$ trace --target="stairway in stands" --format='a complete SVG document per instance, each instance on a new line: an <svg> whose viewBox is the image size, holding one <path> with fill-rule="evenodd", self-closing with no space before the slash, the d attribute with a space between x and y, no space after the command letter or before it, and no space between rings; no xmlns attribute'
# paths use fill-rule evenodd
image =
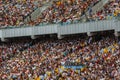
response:
<svg viewBox="0 0 120 80"><path fill-rule="evenodd" d="M35 20L38 16L40 16L42 12L50 6L53 4L51 3L55 0L52 0L52 1L45 4L41 7L39 7L26 18L24 20L25 24L26 23L30 21L30 16L31 18L31 20Z"/></svg>
<svg viewBox="0 0 120 80"><path fill-rule="evenodd" d="M105 4L109 2L109 0L101 0L101 1L97 3L97 4L92 7L91 8L92 11L91 14L97 13L96 12L101 10ZM82 18L86 18L86 14L87 16L89 14L89 10L85 11L85 13L82 17Z"/></svg>
<svg viewBox="0 0 120 80"><path fill-rule="evenodd" d="M29 22L30 20L30 16L31 18L31 20L35 20L38 16L40 16L42 12L50 6L51 6L53 1L58 1L56 0L51 0L51 2L47 3L41 7L37 8L32 14L31 12L31 15L24 19L25 23ZM91 7L92 13L92 14L102 9L103 7L109 0L101 0L93 6ZM89 10L88 8L85 12L85 15L82 16L82 18L86 18L86 15L89 14Z"/></svg>

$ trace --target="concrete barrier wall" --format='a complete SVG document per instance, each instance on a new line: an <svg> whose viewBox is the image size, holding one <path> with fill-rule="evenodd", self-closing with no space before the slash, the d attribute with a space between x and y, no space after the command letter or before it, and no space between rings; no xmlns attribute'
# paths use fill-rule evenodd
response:
<svg viewBox="0 0 120 80"><path fill-rule="evenodd" d="M93 32L102 31L111 30L115 30L116 32L120 32L120 21L112 20L102 20L104 21L89 22L84 23L80 23L65 25L54 24L41 26L27 27L16 28L8 29L0 29L0 38L20 37L25 36L38 35L53 34L63 35L70 34L82 33Z"/></svg>

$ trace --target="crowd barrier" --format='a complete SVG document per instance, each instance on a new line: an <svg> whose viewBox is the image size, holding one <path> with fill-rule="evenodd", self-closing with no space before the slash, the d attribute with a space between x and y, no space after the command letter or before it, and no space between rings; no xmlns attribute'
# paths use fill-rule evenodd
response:
<svg viewBox="0 0 120 80"><path fill-rule="evenodd" d="M100 21L87 22L83 23L69 24L65 25L55 24L53 24L41 26L26 27L12 28L0 29L0 38L6 38L17 37L28 36L39 35L52 34L65 35L81 33L93 32L104 31L109 30L113 30L119 32L120 30L120 21L118 20L102 20Z"/></svg>

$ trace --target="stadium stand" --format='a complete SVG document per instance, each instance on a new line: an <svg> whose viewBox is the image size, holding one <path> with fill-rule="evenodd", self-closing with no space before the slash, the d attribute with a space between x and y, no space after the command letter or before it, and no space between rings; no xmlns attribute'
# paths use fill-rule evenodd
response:
<svg viewBox="0 0 120 80"><path fill-rule="evenodd" d="M0 39L1 37L0 46L0 80L120 80L120 25L120 0L0 0ZM102 4L98 10L99 1ZM40 13L36 11L42 9ZM50 5L45 5L50 3ZM28 21L27 23L27 19L29 19ZM94 11L92 10L97 9Z"/></svg>
<svg viewBox="0 0 120 80"><path fill-rule="evenodd" d="M100 1L101 0L82 0L84 1L80 0L67 0L63 1L61 0L57 0L59 1L54 1L52 5L53 6L51 6L42 12L42 14L39 18L34 21L30 21L29 25L30 24L32 26L36 25L40 25L40 23L43 24L41 23L45 24L44 23L46 24L51 23L49 24L54 23L56 24L57 23L66 22L70 23L72 20L73 22L81 19L81 17L85 12L85 11L89 9L89 7L92 7Z"/></svg>
<svg viewBox="0 0 120 80"><path fill-rule="evenodd" d="M2 45L0 49L2 54L7 54L6 51L8 51L8 55L11 51L13 52L18 51L13 57L13 55L9 56L3 56L4 60L1 65L0 68L0 79L3 80L11 80L9 79L16 80L109 80L114 79L119 80L120 78L120 68L119 70L120 62L120 55L119 44L114 37L115 36L108 35L111 37L103 37L99 40L97 40L89 42L89 38L88 40L87 37L83 38L75 37L65 38L61 40L53 39L42 39L44 40L39 39L31 42L26 42L22 40L20 40L26 43L21 44L18 40L17 42L17 46L14 42L12 44L10 43L5 44L8 45L13 46L5 48L5 45ZM24 48L23 45L30 45L26 48ZM19 52L19 48L20 47L24 49L20 51ZM74 68L71 67L75 66L74 67ZM99 38L98 36L97 39Z"/></svg>
<svg viewBox="0 0 120 80"><path fill-rule="evenodd" d="M0 20L0 26L6 27L9 26L20 26L24 24L24 19L37 9L39 7L40 7L45 4L45 3L51 1L49 0L0 0L0 17L1 15Z"/></svg>
<svg viewBox="0 0 120 80"><path fill-rule="evenodd" d="M37 25L39 23L43 22L47 23L51 21L53 24L53 22L56 23L60 21L64 21L63 22L68 19L71 18L76 19L74 18L78 19L76 18L80 19L79 18L84 11L85 10L91 5L91 6L98 2L100 0L82 0L84 1L78 0L69 0L64 1L60 0L61 1L53 1L53 5L49 7L49 8L44 11L43 12L42 14L37 20L33 21L30 22L29 25ZM1 9L0 15L1 15L0 19L1 23L0 21L0 26L4 27L13 26L22 26L26 23L24 23L24 19L28 16L30 16L30 14L34 11L35 11L36 8L41 6L42 4L40 3L44 3L45 4L44 0L31 0L33 1L25 0L21 0L23 1L17 0L4 0L6 1L1 0L0 3L1 4L0 11ZM51 0L46 0L46 2L48 2ZM61 16L59 15L64 14L66 15ZM65 17L67 19L62 19ZM56 18L57 16L58 18L58 19ZM83 6L80 6L81 5Z"/></svg>
<svg viewBox="0 0 120 80"><path fill-rule="evenodd" d="M47 1L40 0L42 1L36 0L31 0L33 1L25 0L20 1L18 0L14 1L14 0L11 2L11 0L4 0L6 1L1 0L0 5L1 3L0 11L1 9L0 16L0 25L3 29L3 27L14 26L37 26L42 24L55 23L55 24L58 23L68 24L73 23L84 21L84 22L89 21L95 21L109 19L114 19L116 16L119 17L120 11L120 4L119 0L111 0L106 4L105 5L103 9L93 14L91 14L92 12L91 8L101 0L63 0L53 1L52 6L50 6L45 10L42 12L41 16L40 16L35 20L31 20L27 23L24 22L24 20L28 15L30 18L30 14L36 10L37 8L42 6L44 4L40 4L43 2L45 5L45 2L49 2L52 0L45 0ZM85 15L86 11L89 11L89 14L87 14L85 20L80 16Z"/></svg>
<svg viewBox="0 0 120 80"><path fill-rule="evenodd" d="M118 0L110 0L104 7L103 9L99 11L94 14L93 15L89 14L89 20L91 21L104 20L114 19L116 16L119 17L120 17L120 1Z"/></svg>

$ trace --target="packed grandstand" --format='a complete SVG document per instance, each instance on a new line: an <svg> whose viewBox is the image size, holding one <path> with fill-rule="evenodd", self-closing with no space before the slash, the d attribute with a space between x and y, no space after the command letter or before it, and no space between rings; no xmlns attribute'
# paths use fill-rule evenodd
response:
<svg viewBox="0 0 120 80"><path fill-rule="evenodd" d="M2 60L0 68L0 80L11 80L9 79L16 80L113 80L111 79L119 80L120 78L120 50L119 45L120 47L120 40L119 43L112 33L106 35L94 36L92 40L90 37L90 40L87 36L81 35L83 36L70 36L59 40L54 37L53 38L43 37L33 40L32 40L25 38L15 39L8 41L10 42L1 43L0 50L0 52L2 56Z"/></svg>
<svg viewBox="0 0 120 80"><path fill-rule="evenodd" d="M66 36L60 39L56 39L56 35L51 37L44 35L44 37L39 37L33 40L27 37L19 38L12 38L5 42L0 42L0 80L120 80L120 39L117 35L117 37L113 34L113 30L111 31L94 32L97 34L91 36L87 36L86 33L82 34L72 35ZM99 10L95 12L91 9L102 0L0 0L0 28L17 27L40 26L44 24L55 24L68 25L66 24L89 22L104 20L119 19L120 15L120 1L118 0L108 0L108 2ZM39 8L46 6L46 3L48 7L40 13L38 13L42 15L39 15L36 19L32 19L31 13L32 14L33 13ZM26 19L30 19L28 20L26 22ZM48 3L53 2L50 4Z"/></svg>
<svg viewBox="0 0 120 80"><path fill-rule="evenodd" d="M101 0L56 0L58 1L52 0L1 0L0 3L0 22L1 20L0 25L1 27L18 26L32 26L39 25L43 23L47 24L48 23L62 23L69 24L73 22L78 22L82 20L83 21L95 21L99 20L110 19L115 18L115 17L120 15L120 4L119 0L111 0L106 4L104 6L100 11L96 11L98 12L92 14L92 12L91 8ZM37 9L37 8L42 7L45 3L45 2L48 3L51 1L53 1L51 5L43 11L39 17L35 20L31 20L28 22L26 22L24 21L27 16L32 17L29 15ZM86 15L87 19L88 20L83 20L82 17L82 15L84 15L86 11L89 11L89 14ZM42 4L43 2L44 4Z"/></svg>

